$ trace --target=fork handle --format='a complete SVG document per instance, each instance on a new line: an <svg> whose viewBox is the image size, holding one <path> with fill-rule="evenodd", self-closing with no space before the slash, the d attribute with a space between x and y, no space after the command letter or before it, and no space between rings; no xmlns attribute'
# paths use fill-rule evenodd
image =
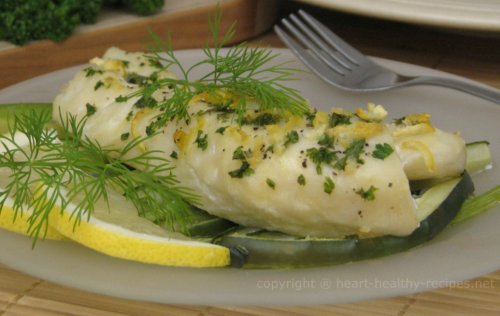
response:
<svg viewBox="0 0 500 316"><path fill-rule="evenodd" d="M498 104L500 104L500 90L489 86L476 83L472 83L465 81L448 78L428 76L419 76L421 77L416 77L408 81L402 82L401 81L400 86L427 85L435 85L450 88L471 94Z"/></svg>

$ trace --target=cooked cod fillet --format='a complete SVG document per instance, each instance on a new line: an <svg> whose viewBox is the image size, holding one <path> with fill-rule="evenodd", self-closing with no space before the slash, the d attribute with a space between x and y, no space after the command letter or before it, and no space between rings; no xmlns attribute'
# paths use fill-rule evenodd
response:
<svg viewBox="0 0 500 316"><path fill-rule="evenodd" d="M367 109L359 109L355 116L345 110L333 109L331 113L318 112L305 117L282 115L259 111L257 105L250 105L245 124L238 124L227 108L221 109L220 104L230 102L232 96L224 91L196 95L189 103L190 121L170 121L155 135L129 153L135 155L147 150L160 150L174 167L173 171L182 186L190 188L200 196L200 207L210 213L244 225L279 231L299 236L338 237L349 235L371 236L388 235L406 236L419 226L416 214L416 205L409 190L409 180L459 175L463 171L465 162L465 143L458 135L441 131L432 126L427 115L415 115L406 117L396 124L385 124L381 122L387 113L382 107L370 104ZM132 138L146 135L161 112L159 108L143 106L139 97L131 98L125 102L119 102L115 99L129 94L141 88L137 78L146 78L154 74L155 78L175 78L168 70L155 68L142 53L130 53L111 47L102 58L96 58L91 61L92 66L77 73L54 100L54 119L59 120L69 113L79 118L88 117L84 132L86 136L95 139L103 146L118 148L125 146ZM167 86L154 93L156 100L168 99L173 93ZM332 124L334 118L349 119L349 123Z"/></svg>

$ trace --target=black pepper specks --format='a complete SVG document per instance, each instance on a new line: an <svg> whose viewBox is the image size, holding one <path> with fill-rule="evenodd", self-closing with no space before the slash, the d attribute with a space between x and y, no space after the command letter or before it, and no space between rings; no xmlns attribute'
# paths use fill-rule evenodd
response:
<svg viewBox="0 0 500 316"><path fill-rule="evenodd" d="M303 168L307 168L307 159L304 159L302 162L302 166Z"/></svg>

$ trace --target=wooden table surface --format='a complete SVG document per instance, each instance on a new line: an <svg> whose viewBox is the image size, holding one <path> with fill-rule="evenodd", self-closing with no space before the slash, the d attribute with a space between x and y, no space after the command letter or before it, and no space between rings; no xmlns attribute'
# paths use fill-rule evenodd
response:
<svg viewBox="0 0 500 316"><path fill-rule="evenodd" d="M298 307L250 307L166 305L108 297L62 286L18 272L5 266L0 266L0 315L274 315L471 315L500 315L500 271L493 272L455 287L438 289L406 296L347 304ZM465 76L500 88L500 34L482 34L441 30L365 18L307 7L309 11L326 21L342 36L367 54L416 64ZM61 52L51 52L52 60L63 58L62 62L47 63L42 52L39 59L19 60L11 56L7 60L0 55L1 76L9 80L0 79L0 88L36 75L69 65L82 63L82 58L91 59L82 45L80 54L65 54ZM268 31L251 39L250 42L279 47L283 46L272 32ZM283 15L302 5L287 2L278 13ZM103 50L110 44L102 39L96 46L98 50ZM183 47L196 47L198 43L184 42ZM24 53L31 51L29 46L22 49Z"/></svg>

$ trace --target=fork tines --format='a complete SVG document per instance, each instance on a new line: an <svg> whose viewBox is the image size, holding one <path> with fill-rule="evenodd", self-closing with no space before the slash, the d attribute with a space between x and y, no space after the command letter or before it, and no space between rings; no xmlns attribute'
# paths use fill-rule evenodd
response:
<svg viewBox="0 0 500 316"><path fill-rule="evenodd" d="M325 67L324 63L339 76L343 76L346 72L351 71L353 67L358 65L358 59L363 59L364 57L361 53L352 47L331 31L324 25L303 10L299 10L298 15L292 14L287 18L282 19L282 23L284 27L293 37L286 32L279 26L275 26L275 30L278 35L305 64L313 68L321 67ZM316 56L317 60L312 56Z"/></svg>

